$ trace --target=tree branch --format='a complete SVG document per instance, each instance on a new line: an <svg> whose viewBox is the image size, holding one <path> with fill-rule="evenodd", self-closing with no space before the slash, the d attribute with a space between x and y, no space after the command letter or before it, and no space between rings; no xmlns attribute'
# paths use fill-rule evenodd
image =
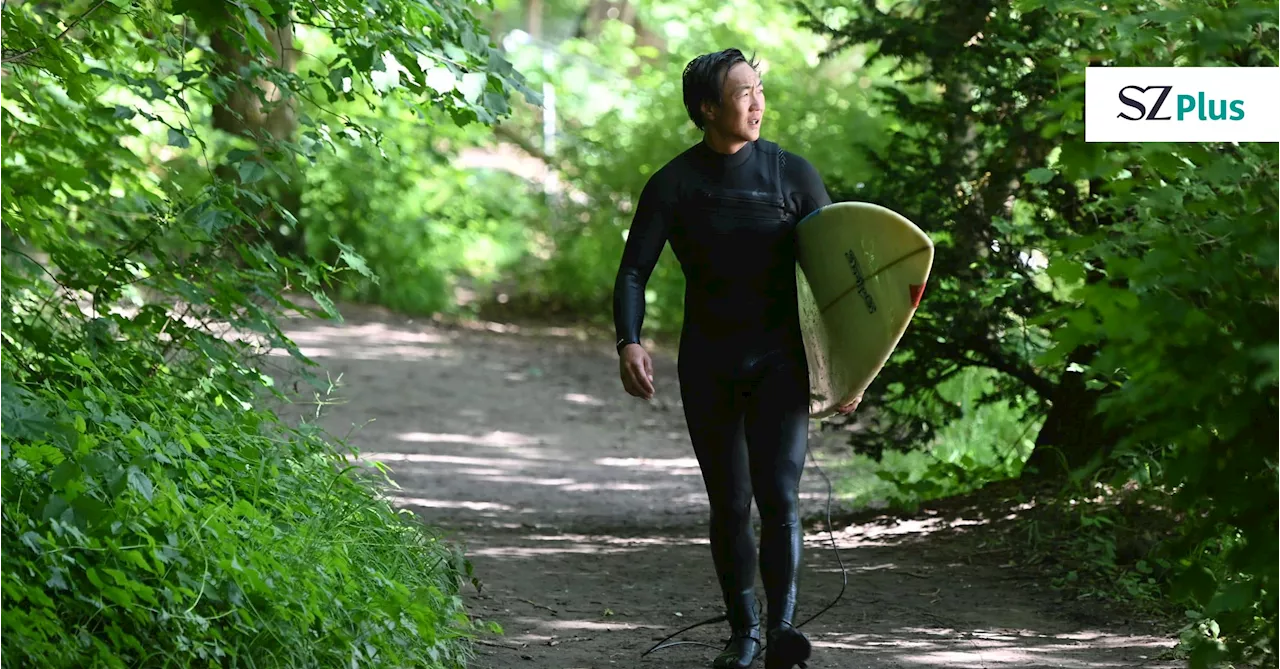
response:
<svg viewBox="0 0 1280 669"><path fill-rule="evenodd" d="M62 31L52 40L55 42L61 39L93 12L106 3L107 0L100 0L91 7L75 19ZM0 64L9 64L24 59L40 50L45 45L39 45L7 57L0 60Z"/></svg>
<svg viewBox="0 0 1280 669"><path fill-rule="evenodd" d="M1041 400L1053 401L1057 388L1048 380L1035 373L1032 369L1018 361L1010 360L1008 356L994 347L991 341L984 338L975 338L967 342L970 349L981 356L985 365L1019 380L1035 391L1039 395Z"/></svg>

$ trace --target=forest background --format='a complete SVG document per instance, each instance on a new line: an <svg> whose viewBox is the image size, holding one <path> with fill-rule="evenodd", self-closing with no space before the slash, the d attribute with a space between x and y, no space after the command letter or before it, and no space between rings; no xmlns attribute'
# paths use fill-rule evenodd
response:
<svg viewBox="0 0 1280 669"><path fill-rule="evenodd" d="M786 3L574 0L311 1L81 0L65 3L5 2L3 10L3 653L66 665L122 665L263 653L294 666L362 653L447 664L465 661L474 627L456 594L469 573L466 557L380 500L374 482L342 466L340 442L307 424L285 424L269 407L277 387L261 351L281 347L308 363L279 327L285 312L337 317L340 302L375 303L406 314L570 324L610 340L612 284L634 201L650 174L697 138L680 102L680 73L691 56L733 45L762 57L769 103L764 134L815 164L834 199L879 202L917 222L938 245L933 278L911 328L855 418L826 425L852 436L838 485L844 503L913 505L1010 481L1058 511L1052 531L1029 540L1038 553L1067 552L1058 586L1177 613L1192 664L1276 662L1277 509L1277 153L1275 144L1084 143L1083 77L1086 66L1277 66L1277 7L1263 2L822 0ZM679 331L684 279L668 251L647 287L646 335L668 348Z"/></svg>

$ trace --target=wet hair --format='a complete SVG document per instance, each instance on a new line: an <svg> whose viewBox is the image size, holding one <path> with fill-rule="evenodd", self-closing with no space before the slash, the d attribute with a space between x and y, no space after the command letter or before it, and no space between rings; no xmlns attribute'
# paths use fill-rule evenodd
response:
<svg viewBox="0 0 1280 669"><path fill-rule="evenodd" d="M704 102L710 102L718 106L723 102L722 98L724 82L730 69L736 64L745 62L756 70L759 62L753 56L750 60L739 49L732 48L721 51L700 55L689 62L683 71L683 101L690 118L700 131L706 126L701 107Z"/></svg>

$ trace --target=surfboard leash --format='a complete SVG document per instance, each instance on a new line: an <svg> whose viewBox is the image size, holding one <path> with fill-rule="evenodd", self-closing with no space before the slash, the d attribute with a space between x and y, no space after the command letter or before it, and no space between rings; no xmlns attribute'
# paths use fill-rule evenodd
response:
<svg viewBox="0 0 1280 669"><path fill-rule="evenodd" d="M806 445L806 453L826 483L828 493L826 505L826 524L832 548L840 567L842 582L840 591L831 602L800 624L795 626L797 630L811 622L830 609L842 599L847 587L847 570L841 556L832 530L831 509L833 494L833 485L818 463L810 448ZM672 638L703 625L726 621L728 617L725 613L692 624L665 637L641 655L641 658L657 651L681 645L698 645L720 650L721 646L698 641L677 641L668 643ZM760 648L753 657L753 661L763 655L767 645L762 638ZM760 602L757 596L756 601L757 615L761 611Z"/></svg>

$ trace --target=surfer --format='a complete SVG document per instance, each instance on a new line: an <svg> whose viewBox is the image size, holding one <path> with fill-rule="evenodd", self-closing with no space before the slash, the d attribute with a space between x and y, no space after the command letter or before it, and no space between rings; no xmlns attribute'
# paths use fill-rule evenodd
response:
<svg viewBox="0 0 1280 669"><path fill-rule="evenodd" d="M735 48L693 58L683 72L683 98L688 115L704 137L651 175L638 200L615 283L613 306L622 384L629 394L648 400L655 394L652 361L640 342L647 281L665 245L669 243L686 277L684 316L677 366L685 419L710 503L710 549L732 635L712 666L721 669L750 667L762 644L754 587L757 558L749 512L753 495L761 516L759 564L766 597L765 668L803 667L810 654L810 641L794 626L802 542L797 496L808 440L809 377L798 314L794 229L802 218L831 201L819 174L807 160L759 137L766 101L757 63ZM840 409L852 412L859 399Z"/></svg>

